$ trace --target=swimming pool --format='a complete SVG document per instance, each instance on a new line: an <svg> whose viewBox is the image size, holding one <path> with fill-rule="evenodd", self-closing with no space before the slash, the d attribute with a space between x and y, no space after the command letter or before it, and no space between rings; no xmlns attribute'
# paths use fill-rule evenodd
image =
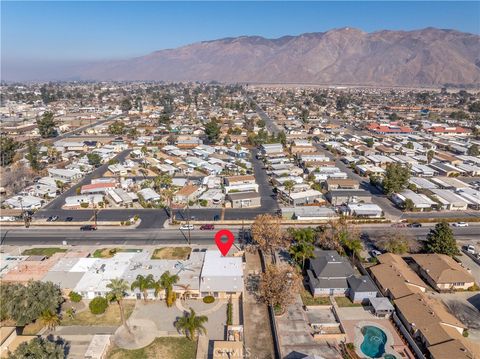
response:
<svg viewBox="0 0 480 359"><path fill-rule="evenodd" d="M364 339L360 347L362 353L371 358L381 358L385 352L385 345L387 341L387 337L384 331L374 326L365 326L361 328Z"/></svg>

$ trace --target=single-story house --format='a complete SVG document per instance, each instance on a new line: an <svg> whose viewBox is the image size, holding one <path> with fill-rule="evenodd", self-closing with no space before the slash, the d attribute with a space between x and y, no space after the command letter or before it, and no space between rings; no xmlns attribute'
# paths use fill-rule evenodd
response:
<svg viewBox="0 0 480 359"><path fill-rule="evenodd" d="M93 205L97 205L101 202L103 202L103 195L99 194L88 194L90 195L86 195L70 196L65 198L65 206L68 207L80 206L83 203L90 205L93 203Z"/></svg>
<svg viewBox="0 0 480 359"><path fill-rule="evenodd" d="M141 196L144 200L148 202L153 201L159 201L161 198L161 196L151 188L148 188L148 187L138 191L137 194Z"/></svg>
<svg viewBox="0 0 480 359"><path fill-rule="evenodd" d="M238 257L222 256L218 250L206 250L200 278L200 291L202 297L212 295L217 298L230 298L228 297L238 298L242 293L244 288L243 267L242 257Z"/></svg>
<svg viewBox="0 0 480 359"><path fill-rule="evenodd" d="M232 208L260 207L261 203L261 196L256 192L238 192L234 193L228 193L225 199L231 203Z"/></svg>
<svg viewBox="0 0 480 359"><path fill-rule="evenodd" d="M336 206L339 205L351 203L371 203L371 194L368 192L362 189L347 190L341 189L334 189L336 190L331 190L326 193L326 198L329 200L331 204Z"/></svg>
<svg viewBox="0 0 480 359"><path fill-rule="evenodd" d="M364 303L367 304L371 298L376 298L378 294L377 287L367 274L359 277L351 276L347 278L347 283L349 288L348 295L352 302Z"/></svg>

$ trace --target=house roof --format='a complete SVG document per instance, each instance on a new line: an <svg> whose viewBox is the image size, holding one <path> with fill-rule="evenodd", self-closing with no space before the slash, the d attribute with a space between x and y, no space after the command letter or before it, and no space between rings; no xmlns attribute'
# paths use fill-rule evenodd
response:
<svg viewBox="0 0 480 359"><path fill-rule="evenodd" d="M420 288L426 288L426 285L420 278L407 264L400 256L390 253L386 253L377 257L380 263L376 266L370 267L370 270L381 287L389 291L394 298L400 298L422 290Z"/></svg>
<svg viewBox="0 0 480 359"><path fill-rule="evenodd" d="M428 275L433 280L438 284L441 283L446 283L463 282L467 283L474 282L474 277L464 268L449 256L442 254L417 254L411 256L415 261Z"/></svg>
<svg viewBox="0 0 480 359"><path fill-rule="evenodd" d="M437 301L428 297L425 293L416 293L394 300L395 304L402 314L403 317L410 323L414 323L416 328L422 329L423 328L428 328L435 322L459 328L467 328L461 322L448 312L444 305Z"/></svg>
<svg viewBox="0 0 480 359"><path fill-rule="evenodd" d="M260 198L260 197L259 193L251 191L250 192L246 192L230 193L226 196L231 200L236 200L249 199Z"/></svg>
<svg viewBox="0 0 480 359"><path fill-rule="evenodd" d="M377 297L373 298L369 298L370 304L374 307L375 311L391 311L395 310L389 299L385 297Z"/></svg>
<svg viewBox="0 0 480 359"><path fill-rule="evenodd" d="M194 185L186 185L180 189L176 194L176 196L189 196L194 193L198 190L198 187Z"/></svg>
<svg viewBox="0 0 480 359"><path fill-rule="evenodd" d="M354 274L353 268L350 264L345 258L340 256L336 251L332 250L319 250L314 252L315 258L311 259L309 264L310 268L314 273L317 278L328 278L332 279L339 278L346 278Z"/></svg>
<svg viewBox="0 0 480 359"><path fill-rule="evenodd" d="M470 352L465 346L462 341L457 339L458 340L452 340L435 345L428 348L431 355L432 359L449 359L453 358L458 359L473 359L474 357Z"/></svg>
<svg viewBox="0 0 480 359"><path fill-rule="evenodd" d="M355 292L377 292L377 288L376 286L370 278L369 276L365 275L364 275L360 277L351 276L347 278L347 282L351 290Z"/></svg>

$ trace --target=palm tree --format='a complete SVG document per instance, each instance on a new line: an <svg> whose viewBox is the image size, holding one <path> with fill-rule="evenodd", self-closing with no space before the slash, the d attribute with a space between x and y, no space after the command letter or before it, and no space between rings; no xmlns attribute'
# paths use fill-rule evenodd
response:
<svg viewBox="0 0 480 359"><path fill-rule="evenodd" d="M135 288L137 288L142 292L144 299L144 301L147 301L148 292L146 290L155 288L155 281L152 274L147 275L146 277L142 275L138 274L140 275L137 275L136 280L131 284L131 288L132 292Z"/></svg>
<svg viewBox="0 0 480 359"><path fill-rule="evenodd" d="M169 271L165 271L162 275L156 285L156 292L158 293L159 290L164 289L166 293L166 302L168 307L172 306L175 301L175 292L173 292L173 285L177 283L179 279L179 275L171 275Z"/></svg>
<svg viewBox="0 0 480 359"><path fill-rule="evenodd" d="M208 332L204 326L204 322L205 324L208 320L207 316L200 315L202 316L197 316L194 310L190 307L190 312L185 312L183 317L178 318L176 322L175 321L175 326L181 333L185 334L187 338L193 341L195 340L197 334L205 334Z"/></svg>
<svg viewBox="0 0 480 359"><path fill-rule="evenodd" d="M55 313L49 310L44 310L46 311L43 311L40 318L41 318L42 322L46 325L49 330L54 330L60 323L60 317Z"/></svg>
<svg viewBox="0 0 480 359"><path fill-rule="evenodd" d="M284 186L285 186L285 190L287 190L290 197L291 192L293 189L295 184L294 181L290 180L286 180L288 181L285 181Z"/></svg>
<svg viewBox="0 0 480 359"><path fill-rule="evenodd" d="M169 189L165 189L162 193L164 199L168 206L170 222L174 221L173 220L173 217L172 202L175 194L173 190Z"/></svg>
<svg viewBox="0 0 480 359"><path fill-rule="evenodd" d="M129 333L131 333L130 329L126 322L123 304L123 300L129 287L128 283L123 279L112 279L107 286L110 290L107 294L107 299L109 302L116 301L119 307L122 324L124 325Z"/></svg>
<svg viewBox="0 0 480 359"><path fill-rule="evenodd" d="M186 299L188 294L190 294L191 290L191 285L189 284L178 284L177 286L184 290L183 291L181 298L181 299L185 300Z"/></svg>
<svg viewBox="0 0 480 359"><path fill-rule="evenodd" d="M291 246L289 251L292 257L297 263L301 263L302 268L304 268L305 264L305 260L308 258L313 258L314 256L314 250L315 248L313 244L306 241L300 241Z"/></svg>

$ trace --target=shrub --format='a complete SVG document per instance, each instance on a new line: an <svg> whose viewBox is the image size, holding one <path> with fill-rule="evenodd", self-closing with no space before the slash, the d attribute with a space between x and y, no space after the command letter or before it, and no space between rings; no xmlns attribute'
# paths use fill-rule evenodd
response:
<svg viewBox="0 0 480 359"><path fill-rule="evenodd" d="M463 334L462 332L463 337L467 338L469 335L469 334L468 330L464 330Z"/></svg>
<svg viewBox="0 0 480 359"><path fill-rule="evenodd" d="M208 203L208 201L203 199L199 201L200 206L205 207L207 207Z"/></svg>
<svg viewBox="0 0 480 359"><path fill-rule="evenodd" d="M140 215L136 215L132 218L134 218L134 221L138 221L140 217L138 216Z"/></svg>
<svg viewBox="0 0 480 359"><path fill-rule="evenodd" d="M84 202L82 202L81 204L80 202L80 207L83 208L88 208L89 206L89 204Z"/></svg>
<svg viewBox="0 0 480 359"><path fill-rule="evenodd" d="M82 295L76 292L73 291L69 293L69 297L71 301L77 303L81 301L82 299Z"/></svg>
<svg viewBox="0 0 480 359"><path fill-rule="evenodd" d="M108 306L108 304L107 300L103 297L95 297L89 304L89 308L92 314L103 314Z"/></svg>
<svg viewBox="0 0 480 359"><path fill-rule="evenodd" d="M213 303L215 300L213 296L207 296L203 298L203 302L207 304Z"/></svg>
<svg viewBox="0 0 480 359"><path fill-rule="evenodd" d="M232 325L233 323L233 306L230 300L227 305L227 325Z"/></svg>

